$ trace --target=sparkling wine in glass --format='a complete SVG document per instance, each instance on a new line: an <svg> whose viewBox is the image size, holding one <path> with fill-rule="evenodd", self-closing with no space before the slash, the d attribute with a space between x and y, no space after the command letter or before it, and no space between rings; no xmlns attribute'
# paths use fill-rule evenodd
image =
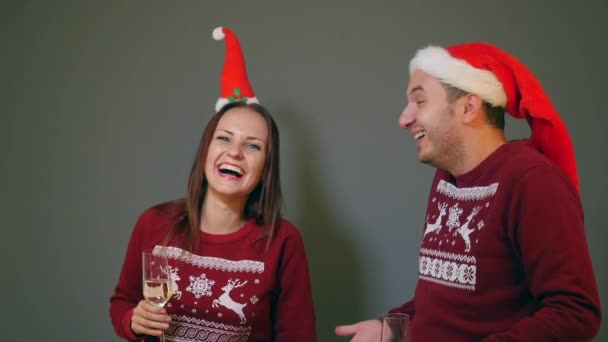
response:
<svg viewBox="0 0 608 342"><path fill-rule="evenodd" d="M159 249L154 250L145 250L142 254L143 295L146 300L153 305L159 307L164 307L172 296L170 271L167 256ZM161 340L164 341L164 331Z"/></svg>

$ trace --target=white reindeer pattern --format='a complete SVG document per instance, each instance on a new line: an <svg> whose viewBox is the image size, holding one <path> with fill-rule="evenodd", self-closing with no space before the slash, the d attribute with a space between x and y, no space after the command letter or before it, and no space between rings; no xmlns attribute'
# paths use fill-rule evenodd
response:
<svg viewBox="0 0 608 342"><path fill-rule="evenodd" d="M469 225L472 220L476 214L480 211L481 207L482 206L477 206L472 209L471 213L467 216L467 221L463 224L453 233L455 237L456 233L460 234L465 243L466 247L465 248L465 252L469 252L471 248L471 245L469 236L475 229L476 228L471 229L470 230Z"/></svg>
<svg viewBox="0 0 608 342"><path fill-rule="evenodd" d="M243 308L248 304L246 303L238 303L233 300L230 296L230 291L234 289L243 286L248 282L239 283L239 279L234 279L236 280L229 279L226 285L221 288L224 292L218 298L213 300L212 307L216 308L221 305L233 311L238 315L241 320L241 324L246 323L246 318L243 312Z"/></svg>
<svg viewBox="0 0 608 342"><path fill-rule="evenodd" d="M438 203L438 208L440 211L439 215L436 220L435 223L427 223L427 226L423 236L425 236L429 233L433 232L437 232L438 233L442 227L441 221L442 217L446 215L447 203Z"/></svg>
<svg viewBox="0 0 608 342"><path fill-rule="evenodd" d="M179 289L178 284L177 286L177 281L181 280L177 272L178 272L179 268L175 268L168 265L168 269L165 269L161 268L162 271L170 276L171 281L171 285L170 289L172 293L172 297L176 297L178 299L182 298L181 297L182 293Z"/></svg>

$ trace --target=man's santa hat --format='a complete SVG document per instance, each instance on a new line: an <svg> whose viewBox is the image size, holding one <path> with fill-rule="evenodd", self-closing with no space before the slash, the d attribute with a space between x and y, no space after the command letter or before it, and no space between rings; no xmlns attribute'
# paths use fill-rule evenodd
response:
<svg viewBox="0 0 608 342"><path fill-rule="evenodd" d="M421 70L446 84L477 95L490 104L504 108L513 117L526 119L531 128L531 142L546 156L562 168L579 191L579 183L573 145L565 125L539 82L527 67L503 50L485 43L466 43L445 48L434 46L429 46L418 51L410 63L410 75L416 70Z"/></svg>
<svg viewBox="0 0 608 342"><path fill-rule="evenodd" d="M230 29L223 27L218 27L213 30L212 36L216 40L226 39L226 51L225 60L222 72L221 81L221 96L217 101L215 107L216 111L220 111L222 107L231 102L241 101L248 103L260 103L255 95L248 79L245 63L243 55L238 38Z"/></svg>

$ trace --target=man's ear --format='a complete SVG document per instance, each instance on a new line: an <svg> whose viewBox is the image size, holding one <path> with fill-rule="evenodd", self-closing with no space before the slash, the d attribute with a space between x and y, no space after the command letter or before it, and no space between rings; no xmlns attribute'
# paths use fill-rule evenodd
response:
<svg viewBox="0 0 608 342"><path fill-rule="evenodd" d="M483 101L478 95L469 93L463 97L464 103L463 102L464 108L463 122L467 124L474 122L479 117L480 117L483 110Z"/></svg>

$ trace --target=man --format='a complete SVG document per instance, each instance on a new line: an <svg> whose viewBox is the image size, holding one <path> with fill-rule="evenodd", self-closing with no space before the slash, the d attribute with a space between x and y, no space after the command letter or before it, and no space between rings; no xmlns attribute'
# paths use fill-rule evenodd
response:
<svg viewBox="0 0 608 342"><path fill-rule="evenodd" d="M578 179L573 149L567 130L540 84L526 67L510 55L490 44L468 43L447 48L429 47L419 50L410 64L410 79L407 91L408 103L399 119L400 127L409 130L417 144L419 160L437 167L430 194L419 258L419 277L414 299L390 311L410 314L413 341L589 341L598 331L601 319L599 298L584 230L583 213L578 190ZM369 320L350 325L336 327L336 335L353 337L352 342L379 341L381 326L380 320ZM528 119L532 132L530 140L507 142L504 132L504 111L515 117Z"/></svg>

